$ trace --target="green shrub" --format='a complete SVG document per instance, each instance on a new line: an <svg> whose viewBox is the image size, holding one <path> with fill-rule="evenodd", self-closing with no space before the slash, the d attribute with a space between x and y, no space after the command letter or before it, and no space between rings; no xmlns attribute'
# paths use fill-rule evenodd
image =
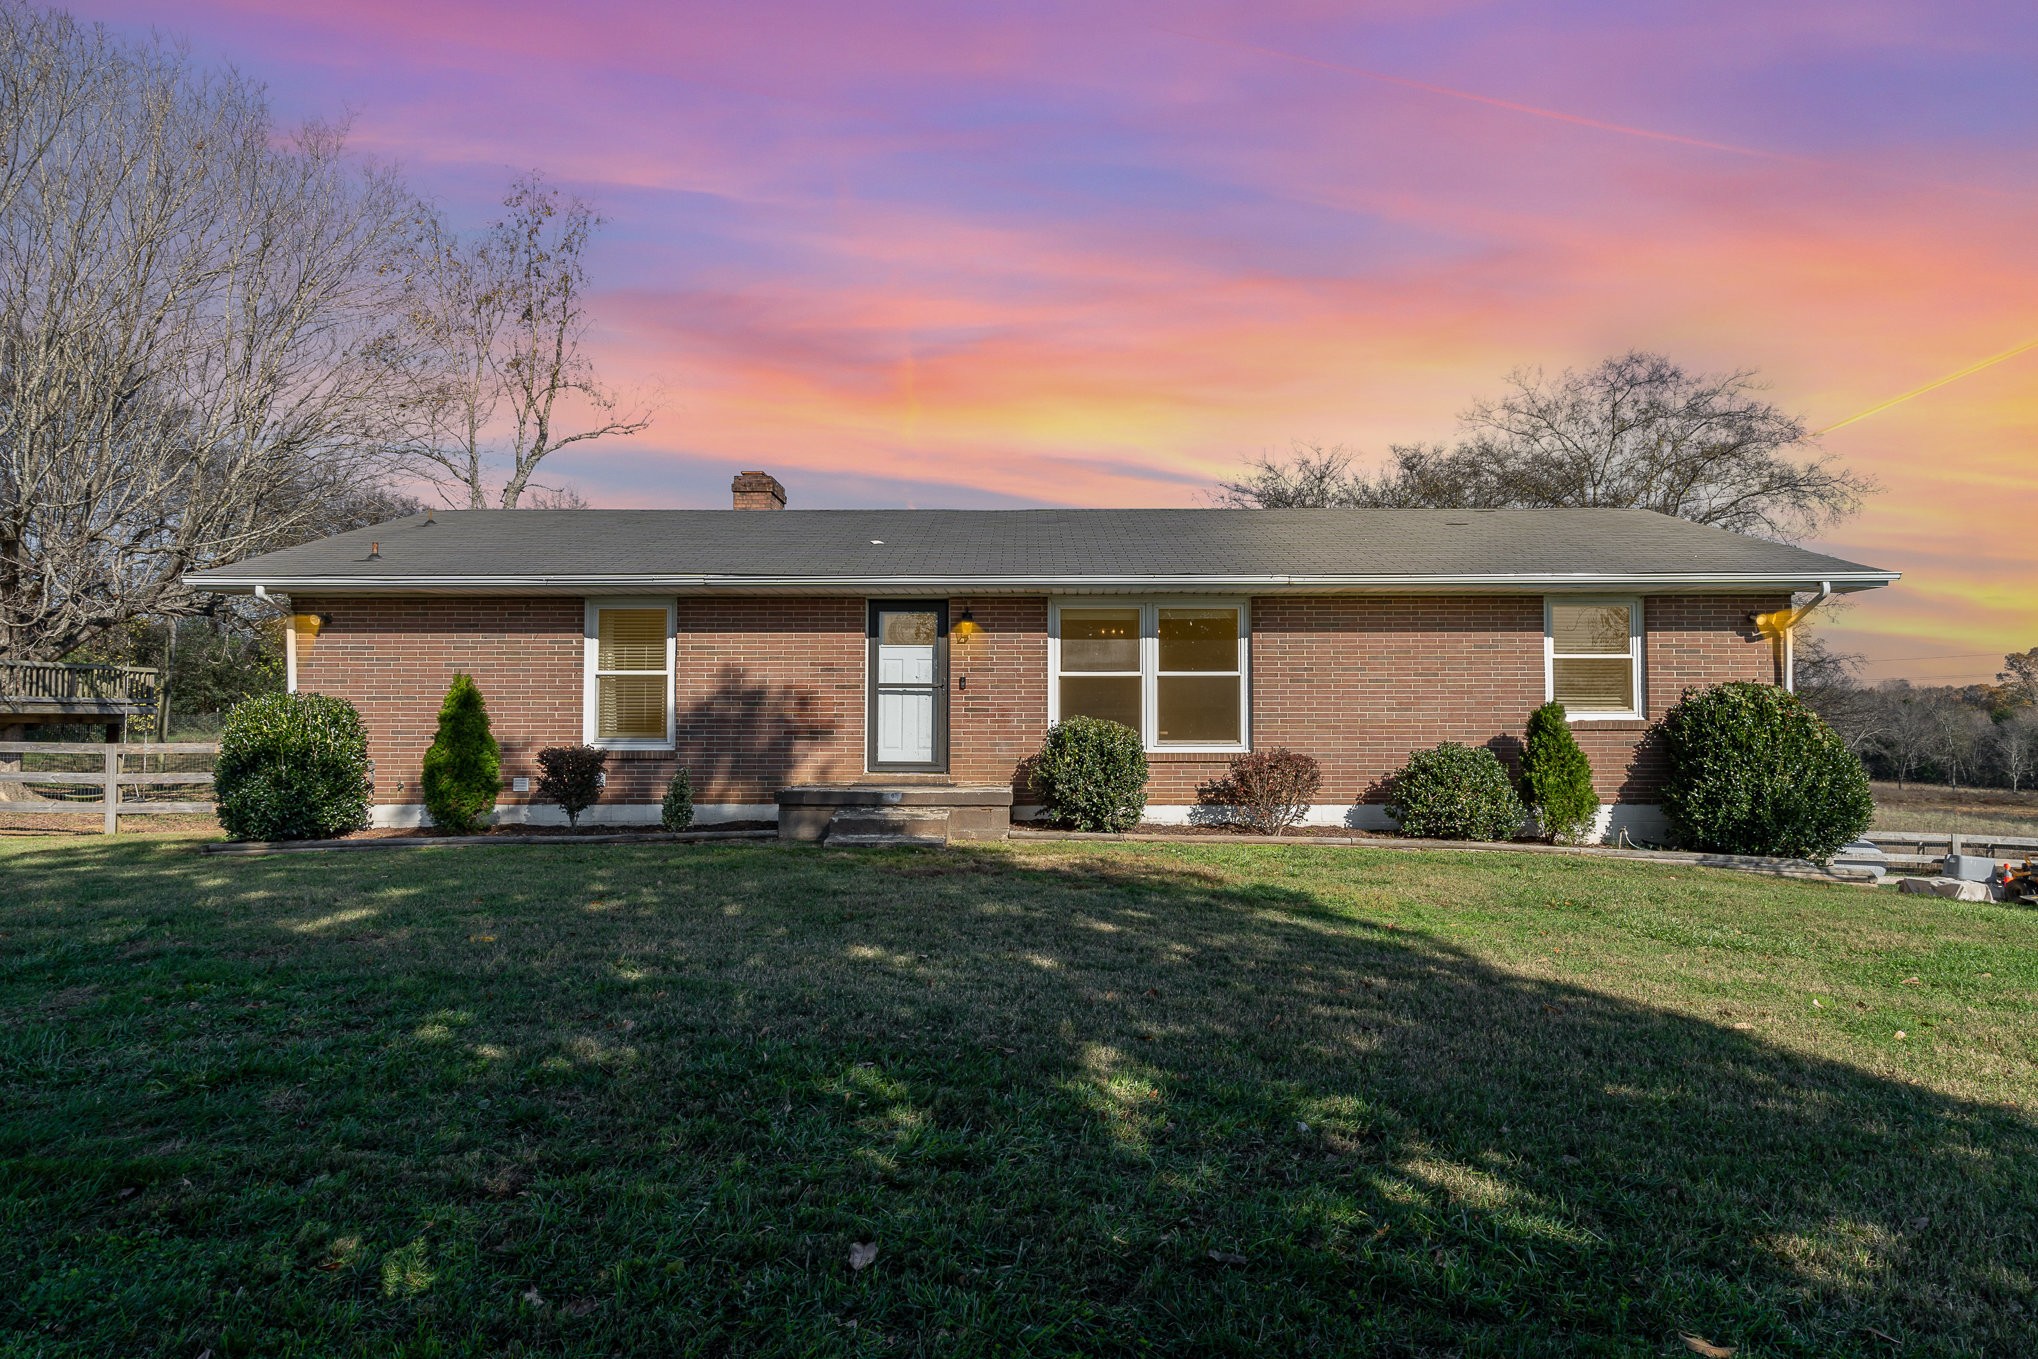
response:
<svg viewBox="0 0 2038 1359"><path fill-rule="evenodd" d="M661 824L666 831L681 831L691 826L694 819L694 809L689 770L680 767L674 774L668 784L661 806Z"/></svg>
<svg viewBox="0 0 2038 1359"><path fill-rule="evenodd" d="M1399 820L1403 833L1419 837L1500 841L1512 839L1519 833L1526 813L1504 768L1491 751L1447 741L1430 750L1412 753L1406 765L1392 777L1393 802L1389 809Z"/></svg>
<svg viewBox="0 0 2038 1359"><path fill-rule="evenodd" d="M279 693L246 699L229 710L222 732L214 782L219 818L229 837L236 840L275 840L331 838L366 826L371 790L366 735L357 710L346 701L324 695Z"/></svg>
<svg viewBox="0 0 2038 1359"><path fill-rule="evenodd" d="M1601 804L1593 784L1592 769L1569 728L1566 711L1561 703L1549 702L1536 709L1527 724L1521 783L1524 803L1537 814L1542 831L1556 842L1575 842L1584 838L1595 825Z"/></svg>
<svg viewBox="0 0 2038 1359"><path fill-rule="evenodd" d="M493 811L500 787L500 754L480 692L469 674L456 674L441 708L436 736L424 758L421 783L424 804L435 825L451 833L464 835L479 830Z"/></svg>
<svg viewBox="0 0 2038 1359"><path fill-rule="evenodd" d="M1032 764L1031 777L1050 818L1059 824L1086 831L1122 831L1137 825L1144 811L1148 768L1139 733L1120 723L1077 715L1055 725Z"/></svg>
<svg viewBox="0 0 2038 1359"><path fill-rule="evenodd" d="M1796 696L1764 683L1733 682L1685 695L1657 727L1668 766L1662 804L1673 829L1686 847L1711 852L1804 858L1822 862L1866 829L1874 812L1866 769L1836 733Z"/></svg>
<svg viewBox="0 0 2038 1359"><path fill-rule="evenodd" d="M591 745L580 744L543 748L536 757L541 772L535 784L535 791L539 798L558 806L568 816L569 826L577 827L577 815L598 802L603 791L607 751Z"/></svg>

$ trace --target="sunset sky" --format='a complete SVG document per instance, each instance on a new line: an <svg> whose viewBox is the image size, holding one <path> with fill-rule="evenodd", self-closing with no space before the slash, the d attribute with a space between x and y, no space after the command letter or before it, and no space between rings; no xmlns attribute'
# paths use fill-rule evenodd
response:
<svg viewBox="0 0 2038 1359"><path fill-rule="evenodd" d="M1631 347L1661 349L1692 368L1756 367L1778 402L1822 428L2038 338L2038 17L2029 0L1622 3L887 4L482 3L478 0L81 0L72 11L132 28L152 23L267 80L286 119L354 112L354 145L394 160L461 225L481 225L511 174L533 168L595 200L611 219L595 258L598 363L613 381L662 387L663 411L647 434L560 458L550 470L605 506L721 506L736 468L776 472L798 506L1191 505L1250 452L1309 439L1383 456L1389 443L1449 437L1459 410L1517 365L1578 366ZM1873 658L1870 677L1985 678L2008 649L2038 645L2038 347L1832 431L1823 446L1887 488L1822 546L1907 576L1837 616L1826 635Z"/></svg>

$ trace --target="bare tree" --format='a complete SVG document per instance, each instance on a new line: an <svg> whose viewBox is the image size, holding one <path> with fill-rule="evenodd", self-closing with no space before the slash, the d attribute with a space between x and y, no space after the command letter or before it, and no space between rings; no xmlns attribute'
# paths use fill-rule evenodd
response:
<svg viewBox="0 0 2038 1359"><path fill-rule="evenodd" d="M1930 753L1950 788L1958 790L1964 777L1970 785L1976 782L1982 764L1991 752L1987 737L1993 725L1985 713L1964 703L1942 698L1933 705L1933 732Z"/></svg>
<svg viewBox="0 0 2038 1359"><path fill-rule="evenodd" d="M586 307L588 245L601 220L589 203L549 187L534 172L515 181L503 200L504 214L470 242L433 220L410 272L413 287L408 313L418 347L402 351L416 392L417 427L407 463L435 485L446 503L474 508L516 508L543 460L566 446L641 431L651 423L648 407L625 408L623 398L602 383L583 347L590 323Z"/></svg>
<svg viewBox="0 0 2038 1359"><path fill-rule="evenodd" d="M1939 731L1937 711L1943 699L1936 695L1915 689L1906 680L1884 682L1876 691L1882 708L1881 729L1875 743L1876 749L1883 755L1901 790L1930 757Z"/></svg>
<svg viewBox="0 0 2038 1359"><path fill-rule="evenodd" d="M1991 738L1993 753L1999 769L2013 792L2018 791L2038 766L2038 708L2018 708L1995 725Z"/></svg>
<svg viewBox="0 0 2038 1359"><path fill-rule="evenodd" d="M569 483L556 486L543 486L532 484L526 488L523 500L523 508L550 510L577 510L590 508L589 503L581 492Z"/></svg>
<svg viewBox="0 0 2038 1359"><path fill-rule="evenodd" d="M388 356L401 299L400 243L415 221L414 205L392 174L348 161L341 129L313 126L289 136L274 127L262 89L236 73L206 70L158 38L129 43L68 16L0 0L0 430L0 655L55 658L130 618L188 615L201 607L179 582L183 573L317 536L372 494L401 410Z"/></svg>
<svg viewBox="0 0 2038 1359"><path fill-rule="evenodd" d="M1538 369L1516 370L1505 396L1476 403L1464 412L1456 445L1396 445L1389 466L1374 476L1352 471L1349 451L1301 444L1285 462L1264 454L1248 464L1244 478L1222 484L1215 501L1247 508L1305 505L1464 508L1610 507L1647 509L1744 533L1793 541L1853 513L1876 485L1824 456L1792 456L1813 443L1805 424L1762 398L1752 370L1693 375L1662 355L1637 351L1608 359L1592 369L1547 377Z"/></svg>
<svg viewBox="0 0 2038 1359"><path fill-rule="evenodd" d="M1266 451L1248 460L1241 480L1223 482L1211 498L1215 504L1233 508L1345 508L1374 506L1371 487L1364 474L1351 470L1355 454L1343 445L1329 447L1297 440L1286 459Z"/></svg>
<svg viewBox="0 0 2038 1359"><path fill-rule="evenodd" d="M1821 637L1799 634L1794 647L1795 673L1794 688L1799 697L1832 727L1857 755L1877 747L1888 705L1877 692L1862 686L1857 675L1865 659L1860 654L1835 651Z"/></svg>

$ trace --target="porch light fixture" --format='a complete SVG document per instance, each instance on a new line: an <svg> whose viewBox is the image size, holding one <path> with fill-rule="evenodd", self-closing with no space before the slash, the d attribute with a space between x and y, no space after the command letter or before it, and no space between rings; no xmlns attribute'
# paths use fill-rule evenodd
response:
<svg viewBox="0 0 2038 1359"><path fill-rule="evenodd" d="M955 624L952 630L959 643L966 643L981 630L974 619L973 612L966 606L960 617Z"/></svg>

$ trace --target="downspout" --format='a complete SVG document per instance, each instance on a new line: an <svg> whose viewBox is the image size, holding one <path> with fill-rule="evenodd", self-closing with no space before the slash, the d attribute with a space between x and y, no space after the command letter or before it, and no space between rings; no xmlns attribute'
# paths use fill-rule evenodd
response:
<svg viewBox="0 0 2038 1359"><path fill-rule="evenodd" d="M1800 608L1793 611L1785 625L1783 636L1783 686L1786 692L1795 693L1794 658L1794 636L1796 628L1815 610L1830 598L1833 592L1831 581L1821 581L1819 590L1812 600Z"/></svg>

